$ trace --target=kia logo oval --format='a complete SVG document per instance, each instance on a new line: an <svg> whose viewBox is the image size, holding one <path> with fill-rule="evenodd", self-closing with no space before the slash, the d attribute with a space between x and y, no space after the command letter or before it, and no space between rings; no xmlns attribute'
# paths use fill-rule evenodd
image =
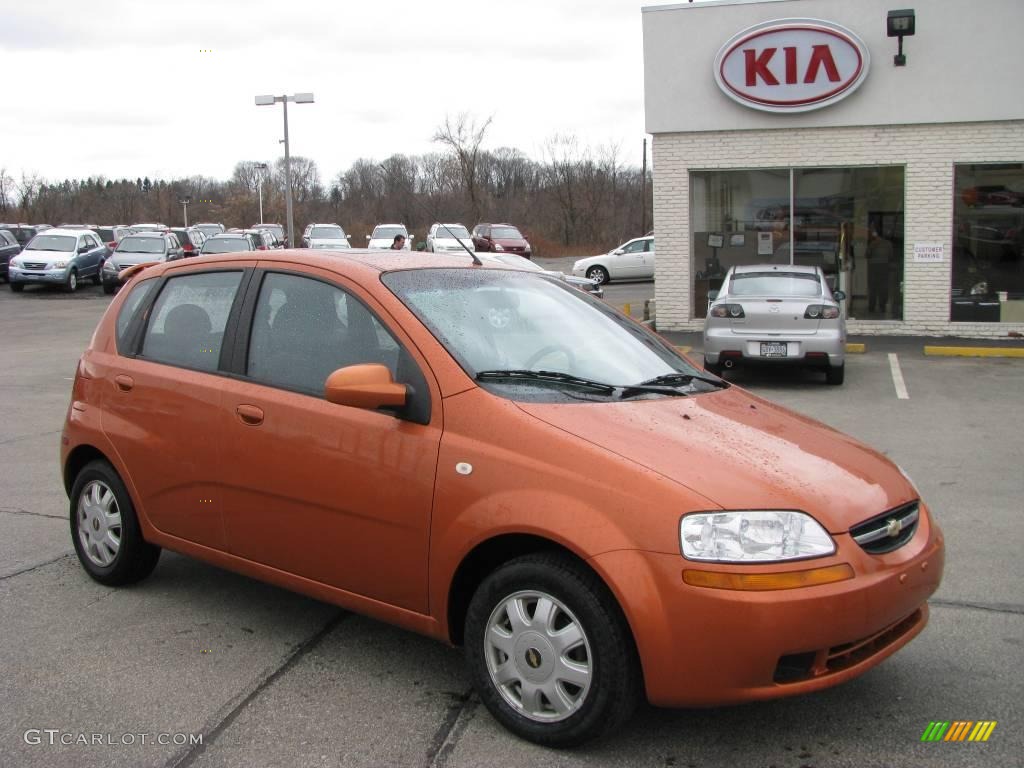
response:
<svg viewBox="0 0 1024 768"><path fill-rule="evenodd" d="M722 46L715 59L714 73L717 84L726 95L747 107L772 112L802 112L821 108L839 101L854 92L867 76L870 58L867 48L856 34L834 23L815 19L782 19L762 23L741 31Z"/></svg>

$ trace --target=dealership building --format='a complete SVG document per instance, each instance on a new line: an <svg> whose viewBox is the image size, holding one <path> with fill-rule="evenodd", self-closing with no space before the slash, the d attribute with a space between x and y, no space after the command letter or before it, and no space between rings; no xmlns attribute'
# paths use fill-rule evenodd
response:
<svg viewBox="0 0 1024 768"><path fill-rule="evenodd" d="M653 135L657 321L659 330L701 330L710 293L720 289L726 270L733 265L796 263L821 266L833 287L844 290L849 333L1005 337L1011 331L1024 333L1024 11L1023 0L712 0L643 8L646 130Z"/></svg>

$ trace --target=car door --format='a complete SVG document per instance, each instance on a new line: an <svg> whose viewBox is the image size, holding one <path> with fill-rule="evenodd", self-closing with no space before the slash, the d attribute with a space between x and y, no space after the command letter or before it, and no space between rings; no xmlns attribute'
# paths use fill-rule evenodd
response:
<svg viewBox="0 0 1024 768"><path fill-rule="evenodd" d="M236 316L240 287L250 272L235 263L231 268L172 273L154 289L155 301L148 298L135 337L125 340L103 381L111 383L103 396L101 424L138 493L135 499L154 526L165 533L215 549L225 548L221 515L223 436L217 427L225 378L220 372L225 335L232 332L228 322ZM123 306L130 305L141 285L152 283L150 279L134 286Z"/></svg>
<svg viewBox="0 0 1024 768"><path fill-rule="evenodd" d="M234 363L235 377L225 383L220 425L225 438L223 479L225 528L230 551L237 556L386 603L421 612L427 611L427 561L434 480L440 436L440 399L427 366L408 351L412 347L401 333L391 331L367 305L368 295L327 272L297 267L301 272L257 271L245 305L252 331L238 334L242 342ZM337 368L366 361L386 364L397 381L408 383L418 393L417 406L428 410L413 417L338 405L323 398L325 379Z"/></svg>
<svg viewBox="0 0 1024 768"><path fill-rule="evenodd" d="M654 279L655 273L655 250L654 237L644 239L643 266L642 272L640 276L649 279Z"/></svg>
<svg viewBox="0 0 1024 768"><path fill-rule="evenodd" d="M635 278L644 276L644 258L645 238L639 238L628 242L609 260L609 268L612 278Z"/></svg>

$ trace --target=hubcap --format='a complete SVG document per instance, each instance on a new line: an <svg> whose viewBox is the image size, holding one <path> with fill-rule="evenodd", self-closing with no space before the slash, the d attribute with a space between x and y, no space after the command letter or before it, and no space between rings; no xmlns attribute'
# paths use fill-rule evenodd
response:
<svg viewBox="0 0 1024 768"><path fill-rule="evenodd" d="M600 284L604 284L607 280L607 273L602 269L593 269L589 277L593 280Z"/></svg>
<svg viewBox="0 0 1024 768"><path fill-rule="evenodd" d="M563 603L547 593L530 590L515 593L503 599L490 614L484 638L484 654L491 681L507 703L528 719L540 722L557 722L574 714L584 703L592 681L593 661L589 642L581 624Z"/></svg>
<svg viewBox="0 0 1024 768"><path fill-rule="evenodd" d="M79 539L83 550L92 563L102 567L108 567L114 561L120 548L122 533L122 518L113 492L103 481L91 481L83 489L79 497L76 511Z"/></svg>
<svg viewBox="0 0 1024 768"><path fill-rule="evenodd" d="M77 278L76 274L73 270L69 276L69 285L73 291L77 286Z"/></svg>

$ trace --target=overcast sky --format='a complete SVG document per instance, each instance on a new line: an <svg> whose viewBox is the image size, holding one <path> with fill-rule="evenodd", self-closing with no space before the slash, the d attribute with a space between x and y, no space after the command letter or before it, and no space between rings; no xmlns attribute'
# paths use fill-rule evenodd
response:
<svg viewBox="0 0 1024 768"><path fill-rule="evenodd" d="M289 106L291 152L315 159L325 182L360 156L381 160L393 153L418 154L438 149L429 139L446 114L465 112L494 119L485 147L514 146L537 158L545 139L556 133L571 133L590 146L619 143L624 160L639 165L644 134L641 10L644 0L393 0L292 0L282 3L215 0L0 0L0 55L8 93L0 130L0 167L11 173L34 172L52 180L93 175L165 178L197 174L226 179L238 160L271 160L283 153L281 106L255 108L254 95L313 91L316 104Z"/></svg>

